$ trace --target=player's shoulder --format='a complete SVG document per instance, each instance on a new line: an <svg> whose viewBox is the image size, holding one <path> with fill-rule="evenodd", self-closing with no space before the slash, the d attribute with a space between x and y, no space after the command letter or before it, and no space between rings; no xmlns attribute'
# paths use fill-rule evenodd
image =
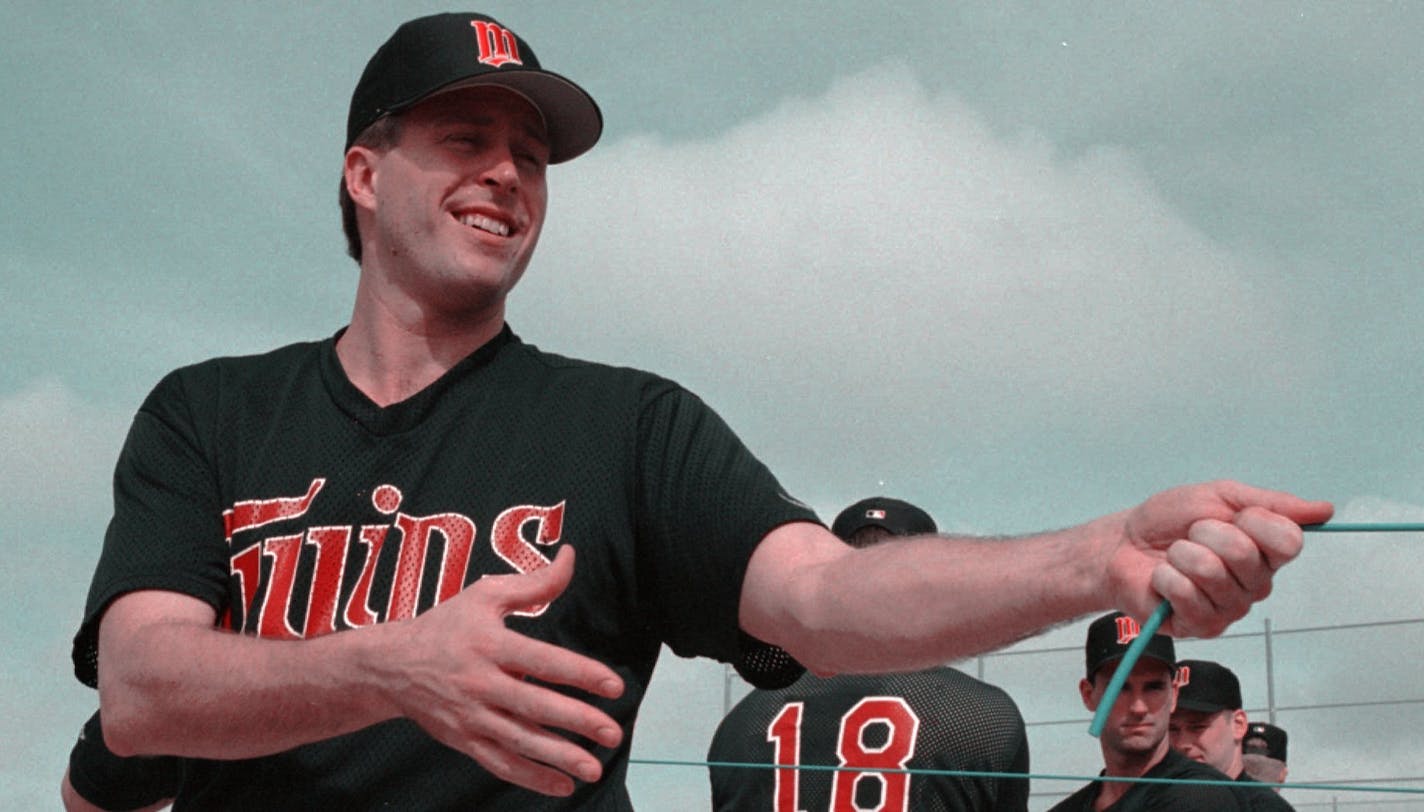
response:
<svg viewBox="0 0 1424 812"><path fill-rule="evenodd" d="M631 366L573 356L547 350L536 344L522 339L516 335L511 335L511 340L507 348L507 352L520 355L529 362L540 365L554 371L567 374L581 374L595 376L624 377L635 379L666 379L648 370Z"/></svg>
<svg viewBox="0 0 1424 812"><path fill-rule="evenodd" d="M261 352L212 357L180 366L168 373L153 387L144 403L143 411L156 411L175 401L190 402L219 397L223 392L246 389L257 392L270 391L279 381L310 376L314 378L324 351L334 353L335 336L324 339L291 343Z"/></svg>
<svg viewBox="0 0 1424 812"><path fill-rule="evenodd" d="M1204 783L1187 783L1151 785L1143 792L1146 796L1157 798L1171 798L1176 804L1194 804L1194 808L1205 808L1227 810L1248 808L1246 802L1229 777L1209 765L1195 761L1170 748L1163 759L1145 775L1154 778L1169 778L1179 781Z"/></svg>
<svg viewBox="0 0 1424 812"><path fill-rule="evenodd" d="M335 336L327 339L296 342L255 353L214 356L179 366L165 376L164 381L174 380L189 381L223 375L265 373L277 373L302 360L316 361L324 345L334 345Z"/></svg>
<svg viewBox="0 0 1424 812"><path fill-rule="evenodd" d="M576 357L546 350L537 345L512 336L512 340L502 354L505 358L537 369L560 385L609 393L632 392L646 399L673 392L691 394L677 382L660 374L638 367Z"/></svg>
<svg viewBox="0 0 1424 812"><path fill-rule="evenodd" d="M892 675L896 681L918 687L922 690L930 690L943 699L951 698L965 704L983 708L1003 708L1017 714L1017 706L1010 694L998 686L979 679L951 666L940 666L921 671Z"/></svg>
<svg viewBox="0 0 1424 812"><path fill-rule="evenodd" d="M1272 788L1243 774L1236 779L1236 788L1245 800L1248 808L1254 810L1266 810L1270 812L1291 812L1295 808Z"/></svg>
<svg viewBox="0 0 1424 812"><path fill-rule="evenodd" d="M1079 788L1049 808L1048 812L1078 812L1078 810L1091 810L1101 785L1095 781Z"/></svg>
<svg viewBox="0 0 1424 812"><path fill-rule="evenodd" d="M838 699L842 701L873 697L893 696L926 708L960 707L973 710L981 718L1000 717L1022 728L1021 716L1015 702L1005 690L948 666L942 666L917 671L874 674L846 674L829 677L818 677L808 672L790 686L776 691L754 691L745 698L750 706L801 700Z"/></svg>

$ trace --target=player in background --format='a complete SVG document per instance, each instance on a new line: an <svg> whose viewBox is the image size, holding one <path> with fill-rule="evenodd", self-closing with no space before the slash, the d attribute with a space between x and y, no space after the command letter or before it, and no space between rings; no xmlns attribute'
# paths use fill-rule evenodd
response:
<svg viewBox="0 0 1424 812"><path fill-rule="evenodd" d="M181 771L181 759L169 756L135 756L124 758L115 755L104 744L100 717L97 710L84 725L70 754L69 763L61 783L61 799L66 812L153 812L166 808L177 794Z"/></svg>
<svg viewBox="0 0 1424 812"><path fill-rule="evenodd" d="M1027 809L1028 778L940 776L856 771L867 767L1028 774L1029 754L1024 722L1014 701L1003 691L946 665L917 672L821 678L808 673L784 689L751 691L721 720L708 751L708 762L806 765L850 768L845 771L710 767L712 807L719 812L789 812L843 809L943 812ZM834 520L831 531L853 547L864 548L901 536L936 533L935 521L920 508L895 498L873 497L848 506Z"/></svg>
<svg viewBox="0 0 1424 812"><path fill-rule="evenodd" d="M1061 530L1006 540L920 538L856 551L839 540L782 486L708 405L666 377L563 357L522 342L505 320L506 301L531 261L548 210L547 168L588 151L602 134L602 115L586 90L541 66L527 40L485 15L441 14L404 23L368 62L349 104L341 184L343 223L359 271L350 322L330 336L257 355L209 359L166 375L140 406L115 468L113 512L72 652L77 677L99 690L105 742L117 754L185 756L180 808L333 808L626 809L631 732L661 647L734 664L772 688L804 666L822 674L922 670L1012 642L1063 621L1116 607L1145 618L1165 598L1175 607L1165 633L1216 636L1269 593L1275 572L1301 552L1301 525L1329 519L1331 505L1226 481L1168 489L1135 507ZM332 36L343 35L351 20L331 14ZM640 223L606 223L634 239ZM647 55L611 55L625 66Z"/></svg>
<svg viewBox="0 0 1424 812"><path fill-rule="evenodd" d="M1185 757L1169 747L1168 725L1176 699L1176 662L1172 638L1155 633L1125 682L1098 740L1105 764L1103 777L1228 781L1226 776L1218 770ZM1244 810L1233 787L1191 784L1170 784L1093 781L1051 808L1051 812L1132 812L1136 810L1225 811ZM1089 627L1086 644L1086 677L1078 684L1081 698L1087 710L1096 712L1116 665L1141 630L1133 619L1115 612L1096 619Z"/></svg>
<svg viewBox="0 0 1424 812"><path fill-rule="evenodd" d="M1258 781L1271 784L1284 783L1288 774L1287 761L1287 732L1276 725L1260 722L1249 723L1247 734L1243 741L1243 768L1246 774Z"/></svg>
<svg viewBox="0 0 1424 812"><path fill-rule="evenodd" d="M1205 660L1180 660L1178 664L1178 699L1169 724L1169 739L1172 747L1193 760L1209 765L1242 784L1240 789L1250 808L1260 810L1292 810L1291 805L1243 772L1242 745L1248 731L1249 720L1244 710L1239 680L1231 670L1217 662Z"/></svg>

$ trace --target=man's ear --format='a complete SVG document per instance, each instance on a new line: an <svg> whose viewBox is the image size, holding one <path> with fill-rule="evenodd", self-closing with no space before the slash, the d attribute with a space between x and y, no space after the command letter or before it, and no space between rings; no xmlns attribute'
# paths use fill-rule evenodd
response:
<svg viewBox="0 0 1424 812"><path fill-rule="evenodd" d="M1080 680L1079 685L1080 696L1086 709L1092 712L1096 712L1098 704L1098 698L1094 694L1094 683L1085 678Z"/></svg>
<svg viewBox="0 0 1424 812"><path fill-rule="evenodd" d="M1232 710L1231 724L1234 740L1239 748L1247 733L1249 726L1249 720L1244 710L1240 709Z"/></svg>
<svg viewBox="0 0 1424 812"><path fill-rule="evenodd" d="M353 201L359 208L374 209L374 177L378 154L367 146L355 145L348 150L345 156L343 167L343 179L348 193Z"/></svg>

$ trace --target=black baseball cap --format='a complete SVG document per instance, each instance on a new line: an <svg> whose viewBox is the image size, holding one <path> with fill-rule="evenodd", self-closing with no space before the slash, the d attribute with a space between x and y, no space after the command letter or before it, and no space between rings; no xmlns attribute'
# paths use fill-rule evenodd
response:
<svg viewBox="0 0 1424 812"><path fill-rule="evenodd" d="M507 88L526 98L542 115L550 141L550 163L565 162L589 150L601 136L603 116L591 96L575 83L558 74L544 70L529 43L489 16L472 13L445 13L418 18L402 24L371 57L353 93L348 114L346 148L350 148L362 132L380 117L401 111L434 94L476 85L492 85Z"/></svg>
<svg viewBox="0 0 1424 812"><path fill-rule="evenodd" d="M1260 754L1283 762L1287 762L1287 733L1282 729L1269 723L1255 722L1248 725L1247 732L1242 744L1243 753L1250 754Z"/></svg>
<svg viewBox="0 0 1424 812"><path fill-rule="evenodd" d="M871 497L854 503L841 511L833 521L832 532L843 540L847 540L863 527L878 526L895 536L934 533L938 530L933 519L922 509L902 500L885 497Z"/></svg>
<svg viewBox="0 0 1424 812"><path fill-rule="evenodd" d="M1095 674L1103 665L1119 660L1126 652L1132 641L1140 635L1140 625L1130 617L1121 612L1115 612L1095 619L1089 627L1085 647L1087 679L1092 680ZM1175 670L1176 665L1173 638L1160 634L1154 634L1149 640L1141 655L1162 661Z"/></svg>
<svg viewBox="0 0 1424 812"><path fill-rule="evenodd" d="M1177 682L1179 687L1177 709L1211 713L1223 710L1240 710L1243 706L1239 682L1235 674L1228 668L1216 662L1203 660L1183 660L1177 663Z"/></svg>

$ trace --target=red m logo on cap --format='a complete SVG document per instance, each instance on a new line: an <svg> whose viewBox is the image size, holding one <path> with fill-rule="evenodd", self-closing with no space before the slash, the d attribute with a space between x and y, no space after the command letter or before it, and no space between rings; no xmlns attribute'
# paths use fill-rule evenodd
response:
<svg viewBox="0 0 1424 812"><path fill-rule="evenodd" d="M1117 640L1117 644L1122 645L1127 644L1140 635L1140 627L1138 623L1130 617L1121 616L1116 618Z"/></svg>
<svg viewBox="0 0 1424 812"><path fill-rule="evenodd" d="M478 61L496 68L508 63L523 65L522 60L519 54L518 44L514 34L510 31L496 24L484 21L471 21L471 25L476 29L480 55Z"/></svg>

